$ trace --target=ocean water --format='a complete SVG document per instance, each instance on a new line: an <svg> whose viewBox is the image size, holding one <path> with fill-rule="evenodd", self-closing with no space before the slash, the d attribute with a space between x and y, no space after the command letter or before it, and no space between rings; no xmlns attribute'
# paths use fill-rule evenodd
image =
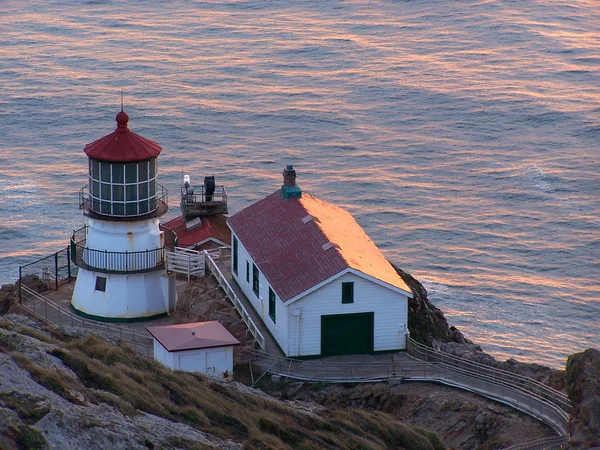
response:
<svg viewBox="0 0 600 450"><path fill-rule="evenodd" d="M87 183L84 145L112 131L122 88L132 130L161 144L160 178L171 194L169 219L178 214L178 191L183 171L196 180L213 173L227 188L232 213L278 189L284 164L295 164L299 185L307 192L347 208L391 260L423 281L433 302L445 311L448 320L494 355L562 367L568 354L600 343L600 4L595 1L337 1L280 2L271 0L142 2L53 0L41 2L0 1L0 284L15 281L19 265L66 246L72 230L84 223L77 201L77 191Z"/></svg>

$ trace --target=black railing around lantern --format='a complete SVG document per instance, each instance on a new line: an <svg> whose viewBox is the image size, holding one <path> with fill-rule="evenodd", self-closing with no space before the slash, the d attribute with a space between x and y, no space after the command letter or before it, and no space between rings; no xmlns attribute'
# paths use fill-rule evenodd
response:
<svg viewBox="0 0 600 450"><path fill-rule="evenodd" d="M81 268L103 273L144 273L162 269L165 267L165 247L140 251L130 252L118 252L94 249L86 247L87 237L87 226L78 230L74 231L70 244L70 257L72 262Z"/></svg>

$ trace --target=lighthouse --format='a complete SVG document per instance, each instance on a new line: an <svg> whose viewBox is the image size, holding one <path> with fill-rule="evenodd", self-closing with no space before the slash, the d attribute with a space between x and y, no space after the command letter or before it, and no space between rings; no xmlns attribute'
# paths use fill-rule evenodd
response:
<svg viewBox="0 0 600 450"><path fill-rule="evenodd" d="M85 146L84 151L88 158L89 182L80 192L80 206L88 220L88 224L73 234L70 246L71 259L79 268L71 303L72 308L78 315L106 321L126 321L143 320L164 315L175 309L177 299L174 277L168 275L165 266L165 233L159 229L159 220L168 210L166 189L158 184L158 173L157 160L162 149L158 144L130 131L128 124L129 116L121 109L116 118L117 126L115 131Z"/></svg>

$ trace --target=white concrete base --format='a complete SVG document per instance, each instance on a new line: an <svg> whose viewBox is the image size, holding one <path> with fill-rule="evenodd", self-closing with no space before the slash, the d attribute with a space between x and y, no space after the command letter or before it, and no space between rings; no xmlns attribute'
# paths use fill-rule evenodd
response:
<svg viewBox="0 0 600 450"><path fill-rule="evenodd" d="M174 277L168 277L165 271L160 271L138 274L109 274L94 272L80 268L72 297L71 304L77 311L86 315L115 320L125 320L156 316L175 310L177 299ZM104 292L95 289L97 277L106 277L106 287Z"/></svg>

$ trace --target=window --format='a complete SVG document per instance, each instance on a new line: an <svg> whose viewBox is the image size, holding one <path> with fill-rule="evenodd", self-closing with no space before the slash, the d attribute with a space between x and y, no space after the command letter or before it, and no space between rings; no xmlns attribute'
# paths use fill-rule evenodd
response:
<svg viewBox="0 0 600 450"><path fill-rule="evenodd" d="M257 266L253 264L253 291L258 298L259 295L259 272Z"/></svg>
<svg viewBox="0 0 600 450"><path fill-rule="evenodd" d="M354 282L343 282L342 285L342 302L343 304L352 303L354 302Z"/></svg>
<svg viewBox="0 0 600 450"><path fill-rule="evenodd" d="M98 291L105 292L106 287L106 283L107 279L106 277L97 276L96 279L95 290Z"/></svg>
<svg viewBox="0 0 600 450"><path fill-rule="evenodd" d="M92 210L105 215L126 216L137 216L147 214L155 210L157 206L156 193L157 180L156 175L156 158L129 164L107 162L90 159L89 174L89 191Z"/></svg>
<svg viewBox="0 0 600 450"><path fill-rule="evenodd" d="M237 276L238 274L238 239L234 237L233 240L233 271Z"/></svg>
<svg viewBox="0 0 600 450"><path fill-rule="evenodd" d="M249 261L246 261L246 280L249 284L250 280L250 265Z"/></svg>
<svg viewBox="0 0 600 450"><path fill-rule="evenodd" d="M269 315L273 322L274 323L276 323L276 296L273 290L269 287Z"/></svg>

